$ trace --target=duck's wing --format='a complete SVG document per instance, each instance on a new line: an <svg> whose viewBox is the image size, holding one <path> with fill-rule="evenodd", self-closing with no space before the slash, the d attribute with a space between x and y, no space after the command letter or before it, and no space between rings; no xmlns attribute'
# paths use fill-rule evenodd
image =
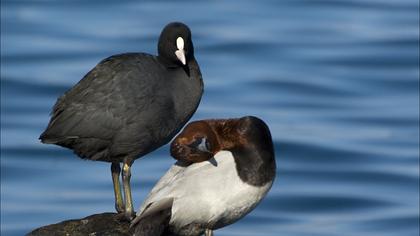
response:
<svg viewBox="0 0 420 236"><path fill-rule="evenodd" d="M181 161L176 162L161 178L152 189L137 212L137 215L141 215L142 213L150 203L157 202L163 199L170 197L174 198L174 201L181 198L193 197L187 192L192 189L198 191L201 189L206 189L209 180L211 184L217 184L210 180L218 177L214 174L217 170L217 161L213 158L208 161L197 163L187 164ZM213 178L209 178L209 176L213 176Z"/></svg>
<svg viewBox="0 0 420 236"><path fill-rule="evenodd" d="M173 190L173 186L177 186L173 183L178 181L183 178L179 178L185 170L188 165L179 161L170 167L170 168L159 180L155 185L148 195L138 211L137 212L137 216L141 215L146 208L150 203L164 199L169 197L174 194Z"/></svg>

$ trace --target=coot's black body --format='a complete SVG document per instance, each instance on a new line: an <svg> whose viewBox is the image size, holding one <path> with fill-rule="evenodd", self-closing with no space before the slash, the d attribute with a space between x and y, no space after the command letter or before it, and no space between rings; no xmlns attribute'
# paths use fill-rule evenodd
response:
<svg viewBox="0 0 420 236"><path fill-rule="evenodd" d="M157 57L141 53L128 53L109 57L102 61L75 86L58 99L53 111L51 120L46 130L40 137L43 143L52 143L72 149L77 154L82 158L110 162L121 162L125 159L133 160L169 142L190 118L197 108L203 91L203 85L199 68L195 60L189 61L188 66L189 77L183 67L167 68L161 63Z"/></svg>
<svg viewBox="0 0 420 236"><path fill-rule="evenodd" d="M203 84L199 67L194 57L194 53L190 30L183 23L171 23L164 28L159 39L158 50L158 56L141 53L130 53L115 55L105 59L84 76L81 81L59 98L52 111L52 116L47 128L40 137L41 142L55 144L72 149L81 158L114 163L112 167L116 202L119 189L118 176L114 180L114 173L120 173L119 163L123 162L127 180L126 182L123 175L124 187L130 176L129 168L134 160L169 142L191 117L198 107L203 91ZM127 199L131 197L131 193L126 198L126 207L131 204ZM122 204L118 204L117 211L121 211Z"/></svg>

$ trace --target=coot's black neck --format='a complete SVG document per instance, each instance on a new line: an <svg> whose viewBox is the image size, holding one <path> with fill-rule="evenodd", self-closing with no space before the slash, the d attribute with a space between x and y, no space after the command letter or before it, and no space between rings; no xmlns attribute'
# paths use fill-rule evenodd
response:
<svg viewBox="0 0 420 236"><path fill-rule="evenodd" d="M172 95L174 101L178 101L174 105L175 110L173 116L178 118L174 120L182 121L182 124L177 124L178 129L173 132L177 133L191 117L197 109L200 102L203 91L203 82L199 66L195 59L188 61L188 74L184 69L179 67L175 68L168 68L168 71L171 75L171 79L167 82L167 86L171 89L169 90Z"/></svg>

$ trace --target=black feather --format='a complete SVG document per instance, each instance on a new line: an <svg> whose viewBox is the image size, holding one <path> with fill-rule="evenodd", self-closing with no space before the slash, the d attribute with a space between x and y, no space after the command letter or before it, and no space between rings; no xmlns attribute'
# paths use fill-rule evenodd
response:
<svg viewBox="0 0 420 236"><path fill-rule="evenodd" d="M185 67L174 65L174 62L166 63L173 58L166 59L164 55L154 56L142 53L127 53L112 56L103 60L72 88L59 98L54 106L48 126L39 138L44 143L55 144L72 149L79 157L95 160L114 162L120 162L125 159L133 160L154 150L170 141L173 137L191 117L197 108L203 91L203 84L199 67L193 56L189 55L187 63L189 69L188 74L184 71ZM177 29L169 31L170 35L165 35L165 28L161 36L163 43L176 43L163 39L176 37L177 30L187 37L191 37L187 26L185 30L177 24ZM168 49L172 47L164 47L163 49Z"/></svg>

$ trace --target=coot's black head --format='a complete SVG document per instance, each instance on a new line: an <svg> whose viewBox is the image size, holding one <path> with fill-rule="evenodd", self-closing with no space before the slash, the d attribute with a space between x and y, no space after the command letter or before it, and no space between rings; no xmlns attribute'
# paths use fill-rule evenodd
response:
<svg viewBox="0 0 420 236"><path fill-rule="evenodd" d="M158 49L158 53L159 57L163 62L169 66L183 66L187 65L190 60L194 58L193 43L191 37L191 32L187 25L179 22L171 22L163 29L159 38Z"/></svg>

